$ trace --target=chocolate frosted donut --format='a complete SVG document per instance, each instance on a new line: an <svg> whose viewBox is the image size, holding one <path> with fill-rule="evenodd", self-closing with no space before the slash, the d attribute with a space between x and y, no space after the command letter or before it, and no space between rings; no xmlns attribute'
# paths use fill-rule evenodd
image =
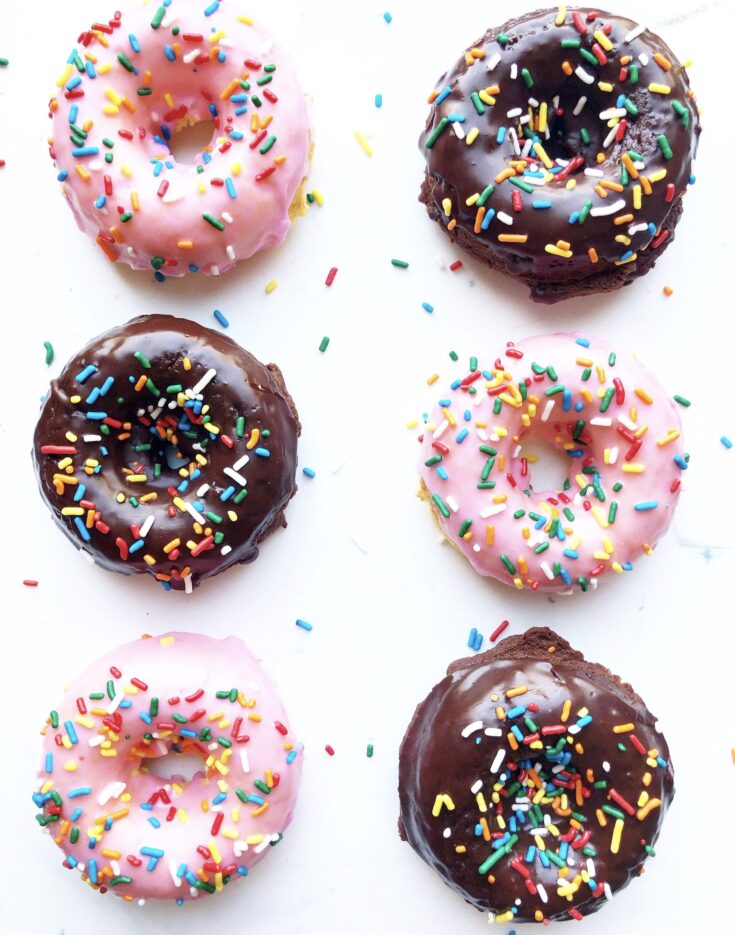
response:
<svg viewBox="0 0 735 935"><path fill-rule="evenodd" d="M432 106L420 143L427 165L420 196L431 218L442 224L454 241L490 266L530 285L532 299L549 303L572 296L615 290L647 272L674 236L700 132L699 117L685 70L661 38L628 19L593 10L562 7L532 12L485 33L440 80L429 100Z"/></svg>
<svg viewBox="0 0 735 935"><path fill-rule="evenodd" d="M655 719L635 691L604 667L588 661L548 628L536 628L506 639L486 653L452 663L447 675L418 707L400 748L400 834L437 873L470 904L490 913L490 922L512 922L578 919L595 911L640 872L659 834L661 822L674 793L673 772L665 739L657 730Z"/></svg>
<svg viewBox="0 0 735 935"><path fill-rule="evenodd" d="M295 491L296 447L301 423L277 365L264 365L231 339L191 321L164 315L141 316L96 338L67 364L45 399L35 433L33 457L42 496L64 534L105 568L125 574L149 573L169 588L188 590L235 563L252 562L258 555L258 544L277 526L285 526L284 509Z"/></svg>

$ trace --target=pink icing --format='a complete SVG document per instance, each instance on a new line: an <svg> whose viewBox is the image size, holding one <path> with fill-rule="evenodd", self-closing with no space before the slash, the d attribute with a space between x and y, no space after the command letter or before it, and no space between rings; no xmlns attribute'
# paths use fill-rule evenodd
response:
<svg viewBox="0 0 735 935"><path fill-rule="evenodd" d="M220 641L203 635L170 633L126 644L93 663L68 688L58 709L58 728L49 723L45 731L41 771L34 799L48 818L61 805L59 819L45 825L65 855L65 865L79 868L84 879L127 898L191 899L209 892L191 885L197 879L220 891L226 875L233 879L246 874L273 846L290 822L296 802L301 773L302 749L288 728L288 721L274 686L243 642L234 636ZM170 752L174 744L202 757L204 769L188 782L157 777L138 754L159 757ZM235 701L215 695L237 689ZM150 717L153 698L158 698L158 713ZM211 739L199 739L202 728L211 730ZM104 699L90 699L94 692L104 692ZM109 816L114 816L108 831L102 829ZM151 857L147 849L164 855Z"/></svg>
<svg viewBox="0 0 735 935"><path fill-rule="evenodd" d="M53 124L52 154L62 180L62 190L82 231L94 238L110 260L124 262L136 269L158 269L167 276L180 276L193 269L215 276L262 249L282 243L290 227L289 208L307 170L309 154L309 120L306 102L291 61L261 26L252 24L228 1L172 0L156 29L157 3L142 5L83 34L77 47L78 63L68 64L58 83L59 89L51 105ZM209 162L199 153L193 165L179 165L171 155L163 133L175 134L178 124L212 119L215 126ZM75 127L88 134L72 140ZM203 218L207 213L223 231ZM139 90L149 88L153 93L141 96Z"/></svg>
<svg viewBox="0 0 735 935"><path fill-rule="evenodd" d="M633 355L618 355L614 365L610 364L612 349L601 341L576 334L557 333L529 338L507 347L496 362L480 361L475 370L460 369L453 386L438 390L443 405L434 407L422 438L419 473L430 493L441 530L479 572L517 588L561 592L596 586L599 577L629 570L640 555L649 554L669 526L679 495L681 471L686 468L678 409L653 375ZM523 445L535 439L582 455L570 459L569 491L535 491L531 488L533 467L525 462ZM594 473L584 474L582 468L595 466L600 477L596 489ZM528 398L524 402L518 386L525 380ZM479 489L478 484L496 481L493 489ZM492 411L498 400L503 403L499 415ZM581 378L590 369L588 381Z"/></svg>

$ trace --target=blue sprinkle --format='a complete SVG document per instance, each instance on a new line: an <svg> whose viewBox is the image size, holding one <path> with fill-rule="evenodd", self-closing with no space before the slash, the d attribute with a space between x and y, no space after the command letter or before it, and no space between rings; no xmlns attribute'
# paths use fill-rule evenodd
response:
<svg viewBox="0 0 735 935"><path fill-rule="evenodd" d="M154 279L158 282L164 282L165 278L164 274L159 271L155 271L154 274Z"/></svg>
<svg viewBox="0 0 735 935"><path fill-rule="evenodd" d="M694 174L690 174L689 179L689 184L693 186L696 182L696 177Z"/></svg>
<svg viewBox="0 0 735 935"><path fill-rule="evenodd" d="M314 478L316 475L316 473L312 468L308 467L304 467L302 470L304 475L305 475L310 478Z"/></svg>
<svg viewBox="0 0 735 935"><path fill-rule="evenodd" d="M220 792L211 802L212 805L218 805L225 801L227 797L226 793Z"/></svg>
<svg viewBox="0 0 735 935"><path fill-rule="evenodd" d="M255 454L261 457L268 458L270 457L270 452L266 449L258 446L255 450Z"/></svg>
<svg viewBox="0 0 735 935"><path fill-rule="evenodd" d="M458 434L455 439L457 444L461 444L467 436L468 432L467 428L463 428Z"/></svg>
<svg viewBox="0 0 735 935"><path fill-rule="evenodd" d="M506 137L507 129L505 126L501 126L498 130L496 138L496 142L499 144L503 143Z"/></svg>
<svg viewBox="0 0 735 935"><path fill-rule="evenodd" d="M568 222L570 224L575 224L579 218L580 212L576 211L569 215Z"/></svg>
<svg viewBox="0 0 735 935"><path fill-rule="evenodd" d="M632 250L629 250L622 254L620 258L619 258L621 262L623 262L630 259L634 255Z"/></svg>
<svg viewBox="0 0 735 935"><path fill-rule="evenodd" d="M51 752L47 752L45 758L45 772L50 775L53 771L53 755Z"/></svg>
<svg viewBox="0 0 735 935"><path fill-rule="evenodd" d="M465 115L461 114L453 114L448 116L449 123L463 123L466 119Z"/></svg>
<svg viewBox="0 0 735 935"><path fill-rule="evenodd" d="M107 412L99 411L91 411L87 413L87 418L91 420L97 421L101 421L107 418Z"/></svg>
<svg viewBox="0 0 735 935"><path fill-rule="evenodd" d="M76 492L74 496L74 501L78 502L83 499L86 491L86 486L83 484L79 484L77 488Z"/></svg>
<svg viewBox="0 0 735 935"><path fill-rule="evenodd" d="M566 557L575 560L579 558L579 554L577 550L565 549L562 554Z"/></svg>
<svg viewBox="0 0 735 935"><path fill-rule="evenodd" d="M470 631L468 639L467 644L470 649L474 647L475 640L478 634L477 628L473 627Z"/></svg>
<svg viewBox="0 0 735 935"><path fill-rule="evenodd" d="M622 563L621 567L626 571L632 571L633 569L633 564L630 562L624 562L626 563Z"/></svg>
<svg viewBox="0 0 735 935"><path fill-rule="evenodd" d="M88 364L85 368L76 375L75 380L80 383L83 383L91 376L96 372L98 368L92 364Z"/></svg>
<svg viewBox="0 0 735 935"><path fill-rule="evenodd" d="M246 105L243 105L238 107L235 111L235 116L240 116L246 113L247 113L248 109Z"/></svg>
<svg viewBox="0 0 735 935"><path fill-rule="evenodd" d="M721 443L726 449L730 449L733 447L733 443L728 437L723 435L719 438Z"/></svg>
<svg viewBox="0 0 735 935"><path fill-rule="evenodd" d="M286 758L286 762L290 765L297 756L298 754L299 753L295 750L291 750L288 754Z"/></svg>
<svg viewBox="0 0 735 935"><path fill-rule="evenodd" d="M159 859L163 857L165 853L162 849L154 848L145 846L140 848L140 853L145 856L152 857Z"/></svg>
<svg viewBox="0 0 735 935"><path fill-rule="evenodd" d="M173 49L170 45L166 45L164 49L164 53L167 59L172 62L176 61L176 55Z"/></svg>
<svg viewBox="0 0 735 935"><path fill-rule="evenodd" d="M92 404L96 401L100 394L100 387L94 387L85 401L88 404Z"/></svg>
<svg viewBox="0 0 735 935"><path fill-rule="evenodd" d="M103 193L95 200L94 205L96 209L101 209L105 206L106 202L106 197Z"/></svg>
<svg viewBox="0 0 735 935"><path fill-rule="evenodd" d="M249 872L248 868L245 866L239 866L237 869L237 873L242 876L247 876Z"/></svg>
<svg viewBox="0 0 735 935"><path fill-rule="evenodd" d="M99 148L95 146L89 146L85 147L78 147L72 148L72 155L78 158L90 156L94 156L99 154Z"/></svg>
<svg viewBox="0 0 735 935"><path fill-rule="evenodd" d="M183 863L179 865L179 866L176 872L176 876L180 879L184 877L187 871L187 864Z"/></svg>
<svg viewBox="0 0 735 935"><path fill-rule="evenodd" d="M95 885L98 881L98 872L97 865L95 860L89 860L87 867L87 871L90 881Z"/></svg>
<svg viewBox="0 0 735 935"><path fill-rule="evenodd" d="M234 103L246 103L248 100L248 95L244 93L237 93L239 94L234 94L230 97L230 101Z"/></svg>
<svg viewBox="0 0 735 935"><path fill-rule="evenodd" d="M214 0L204 11L204 15L208 17L214 14L218 9L220 4L219 0Z"/></svg>
<svg viewBox="0 0 735 935"><path fill-rule="evenodd" d="M181 728L179 731L180 736L189 738L193 739L198 736L196 731L191 730L187 728Z"/></svg>
<svg viewBox="0 0 735 935"><path fill-rule="evenodd" d="M383 98L382 94L378 93L377 93L374 100L375 102L375 107L378 108L382 108Z"/></svg>
<svg viewBox="0 0 735 935"><path fill-rule="evenodd" d="M447 470L440 465L436 467L436 472L439 477L443 480L448 480L448 475Z"/></svg>
<svg viewBox="0 0 735 935"><path fill-rule="evenodd" d="M64 721L64 727L71 743L75 746L78 742L78 736L75 730L73 723L70 721Z"/></svg>
<svg viewBox="0 0 735 935"><path fill-rule="evenodd" d="M423 302L422 304L422 308L428 313L433 313L434 309L434 308L431 304L427 302Z"/></svg>
<svg viewBox="0 0 735 935"><path fill-rule="evenodd" d="M74 517L75 524L83 540L83 541L87 542L91 541L91 536L85 525L79 516Z"/></svg>
<svg viewBox="0 0 735 935"><path fill-rule="evenodd" d="M562 405L563 411L567 412L571 410L572 395L571 390L565 389L563 392L563 398Z"/></svg>
<svg viewBox="0 0 735 935"><path fill-rule="evenodd" d="M92 80L96 78L96 71L94 65L90 60L85 63L85 71L88 77Z"/></svg>
<svg viewBox="0 0 735 935"><path fill-rule="evenodd" d="M76 867L78 863L77 859L70 855L66 855L66 860L69 865L72 869Z"/></svg>
<svg viewBox="0 0 735 935"><path fill-rule="evenodd" d="M70 107L68 120L70 125L76 123L77 118L78 114L78 106L75 104Z"/></svg>
<svg viewBox="0 0 735 935"><path fill-rule="evenodd" d="M655 509L659 506L657 501L645 501L634 505L634 509L637 511L647 511Z"/></svg>
<svg viewBox="0 0 735 935"><path fill-rule="evenodd" d="M80 807L76 807L69 817L72 822L76 822L80 818L83 813L83 809Z"/></svg>
<svg viewBox="0 0 735 935"><path fill-rule="evenodd" d="M138 551L144 547L145 543L143 539L137 539L129 548L129 552L130 554L134 553Z"/></svg>
<svg viewBox="0 0 735 935"><path fill-rule="evenodd" d="M572 583L571 578L569 574L566 569L562 567L560 573L561 577L565 584L569 585ZM560 535L559 538L563 538Z"/></svg>
<svg viewBox="0 0 735 935"><path fill-rule="evenodd" d="M66 170L62 170L58 173L57 177L57 181L61 182L65 181L68 176L68 171Z"/></svg>
<svg viewBox="0 0 735 935"><path fill-rule="evenodd" d="M139 713L139 715L140 719L144 721L145 723L150 725L152 722L152 720L150 716L147 712L144 711Z"/></svg>
<svg viewBox="0 0 735 935"><path fill-rule="evenodd" d="M219 309L215 309L213 313L214 317L223 328L229 327L229 321Z"/></svg>
<svg viewBox="0 0 735 935"><path fill-rule="evenodd" d="M244 138L244 134L242 132L233 130L230 134L230 138L238 141L243 139Z"/></svg>
<svg viewBox="0 0 735 935"><path fill-rule="evenodd" d="M383 13L383 17L386 23L390 24L392 21L392 17L391 13L387 12Z"/></svg>
<svg viewBox="0 0 735 935"><path fill-rule="evenodd" d="M68 82L66 86L66 90L71 91L78 87L82 82L81 77L75 76Z"/></svg>
<svg viewBox="0 0 735 935"><path fill-rule="evenodd" d="M74 798L87 795L91 795L92 791L91 787L85 786L87 787L79 787L75 789L71 790L67 794L69 798Z"/></svg>
<svg viewBox="0 0 735 935"><path fill-rule="evenodd" d="M533 201L531 206L535 209L548 209L552 207L552 204L550 200L542 200L538 201Z"/></svg>
<svg viewBox="0 0 735 935"><path fill-rule="evenodd" d="M313 631L313 625L307 621L300 619L295 620L296 626L307 631Z"/></svg>
<svg viewBox="0 0 735 935"><path fill-rule="evenodd" d="M261 796L251 793L248 797L249 801L257 805L261 805L265 804L265 800Z"/></svg>
<svg viewBox="0 0 735 935"><path fill-rule="evenodd" d="M208 108L212 117L215 118L218 116L218 112L215 103L210 103ZM206 164L211 160L211 156L207 153L204 153L204 160Z"/></svg>
<svg viewBox="0 0 735 935"><path fill-rule="evenodd" d="M577 721L577 725L579 728L583 728L589 725L593 720L592 716L588 714L581 718Z"/></svg>
<svg viewBox="0 0 735 935"><path fill-rule="evenodd" d="M685 457L681 455L676 455L673 459L677 466L682 470L688 470L688 463ZM723 440L723 444L725 443Z"/></svg>
<svg viewBox="0 0 735 935"><path fill-rule="evenodd" d="M591 345L589 339L580 337L575 339L576 343L581 346L587 348Z"/></svg>
<svg viewBox="0 0 735 935"><path fill-rule="evenodd" d="M141 49L140 45L135 35L129 33L128 39L131 47L135 53L140 53Z"/></svg>
<svg viewBox="0 0 735 935"><path fill-rule="evenodd" d="M217 58L218 62L223 63L226 61L226 53L221 48L218 53Z"/></svg>
<svg viewBox="0 0 735 935"><path fill-rule="evenodd" d="M495 209L490 208L486 213L481 224L481 229L484 231L488 229L491 222L496 214Z"/></svg>
<svg viewBox="0 0 735 935"><path fill-rule="evenodd" d="M511 719L514 718L519 717L526 712L526 707L523 705L519 705L510 709L506 712L506 716Z"/></svg>
<svg viewBox="0 0 735 935"><path fill-rule="evenodd" d="M233 180L228 176L225 181L225 186L230 198L235 199L237 196Z"/></svg>

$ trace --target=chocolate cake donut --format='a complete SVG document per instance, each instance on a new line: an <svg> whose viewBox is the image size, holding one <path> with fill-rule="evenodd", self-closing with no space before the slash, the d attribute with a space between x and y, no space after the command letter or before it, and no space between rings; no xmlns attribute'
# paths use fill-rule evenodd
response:
<svg viewBox="0 0 735 935"><path fill-rule="evenodd" d="M533 300L549 303L574 296L615 290L647 272L672 239L680 217L701 127L686 71L660 37L626 18L584 8L574 9L562 5L556 10L535 11L490 30L467 50L430 95L431 110L419 143L427 163L420 197L431 218L443 226L453 241L492 267L530 285Z"/></svg>
<svg viewBox="0 0 735 935"><path fill-rule="evenodd" d="M666 742L638 693L603 666L588 661L548 628L536 628L506 639L486 653L452 663L445 677L417 708L401 746L399 775L400 833L445 882L476 908L490 912L490 922L558 921L581 918L597 910L641 871L645 860L652 855L663 817L674 795L673 773Z"/></svg>
<svg viewBox="0 0 735 935"><path fill-rule="evenodd" d="M45 398L34 436L33 458L42 497L65 535L104 568L125 574L149 573L168 588L187 591L231 565L255 560L260 542L276 527L285 526L284 509L295 492L296 447L301 423L277 365L264 365L228 337L190 321L164 315L141 316L96 338L68 362Z"/></svg>

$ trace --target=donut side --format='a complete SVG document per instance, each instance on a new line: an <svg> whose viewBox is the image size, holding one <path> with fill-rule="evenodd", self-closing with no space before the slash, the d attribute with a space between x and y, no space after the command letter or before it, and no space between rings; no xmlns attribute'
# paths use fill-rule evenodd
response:
<svg viewBox="0 0 735 935"><path fill-rule="evenodd" d="M550 629L536 628L506 639L487 652L451 663L445 677L416 709L401 746L399 765L400 835L461 897L497 922L576 920L595 911L640 872L657 838L665 811L674 796L673 772L665 739L657 732L655 720L633 688L602 665L590 662ZM496 734L515 731L531 737L532 727L543 735L543 752L518 741L514 746ZM558 701L568 698L557 726L547 719ZM535 791L526 797L512 790L515 784L523 794L528 783ZM505 712L505 723L495 719L499 707ZM528 778L532 769L538 780L533 785Z"/></svg>

